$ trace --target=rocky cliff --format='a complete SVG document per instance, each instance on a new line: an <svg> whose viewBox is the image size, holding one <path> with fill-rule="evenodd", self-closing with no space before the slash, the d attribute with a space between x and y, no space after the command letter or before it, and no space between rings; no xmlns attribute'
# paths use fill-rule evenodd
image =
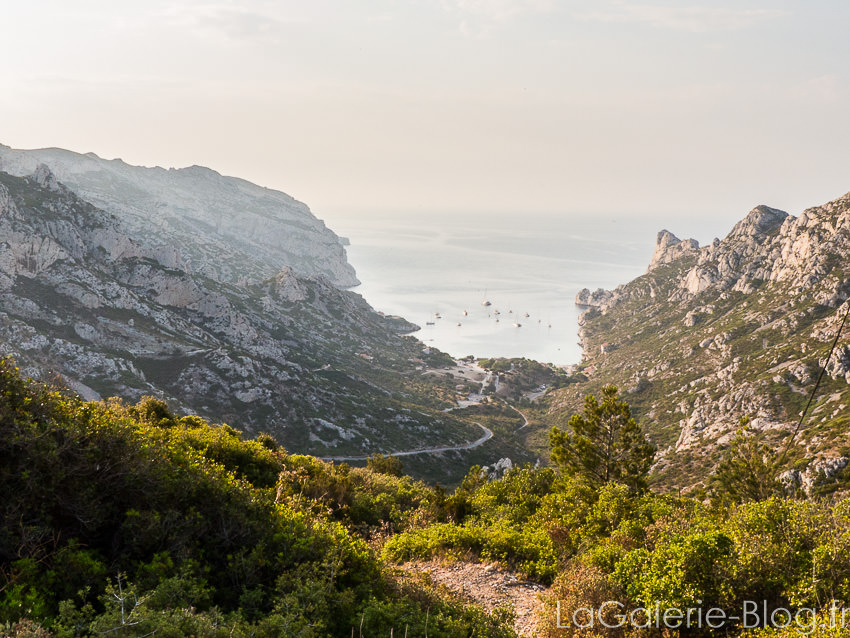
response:
<svg viewBox="0 0 850 638"><path fill-rule="evenodd" d="M148 168L128 165L119 159L105 160L91 153L83 155L60 149L15 150L0 144L0 170L16 176L32 175L40 163L48 166L58 180L87 201L113 214L121 230L170 266L225 282L257 282L272 276L285 265L302 275L322 275L337 286L348 287L358 284L353 268L348 264L342 240L312 214L306 205L281 192L261 187L240 179L225 177L210 169L197 166L179 169Z"/></svg>
<svg viewBox="0 0 850 638"><path fill-rule="evenodd" d="M770 432L780 442L796 425L822 364L827 372L802 432L803 456L816 464L847 452L850 418L850 326L846 326L834 355L827 362L827 354L846 310L845 300L850 296L850 193L828 204L808 209L798 217L764 206L756 207L723 238L701 248L695 240L681 241L668 231L660 232L647 274L612 291L580 291L575 303L588 307L580 320L580 336L584 350L583 370L591 379L583 388L562 391L555 402L555 410L575 408L580 395L608 382L620 386L663 452L656 469L662 483L682 486L706 474L744 415L750 417L755 428Z"/></svg>
<svg viewBox="0 0 850 638"><path fill-rule="evenodd" d="M480 436L478 429L441 411L455 399L438 377L418 371L427 356L421 343L399 333L412 331L416 326L375 313L358 294L341 290L322 274L302 276L292 267L282 267L265 278L237 283L230 277L211 277L209 269L193 267L195 256L209 247L184 244L178 252L147 237L145 233L132 234L124 218L95 206L68 188L45 165L38 165L30 176L18 177L0 172L0 355L12 354L28 375L60 380L90 400L116 395L132 401L147 393L163 397L183 412L197 413L251 432L270 431L290 450L320 454L357 454L469 442ZM221 185L220 177L204 172L211 181ZM175 201L162 191L160 201Z"/></svg>

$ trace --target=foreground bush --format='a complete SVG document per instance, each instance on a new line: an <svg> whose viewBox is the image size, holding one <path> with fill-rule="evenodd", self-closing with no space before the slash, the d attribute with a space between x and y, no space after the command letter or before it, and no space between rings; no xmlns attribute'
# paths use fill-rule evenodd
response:
<svg viewBox="0 0 850 638"><path fill-rule="evenodd" d="M477 608L458 605L415 584L401 582L385 570L364 541L351 531L352 525L397 516L399 526L411 512L428 506L421 497L432 492L395 477L384 477L383 489L340 489L351 504L326 507L303 493L322 480L338 486L348 471L323 464L310 475L309 463L288 455L271 441L245 441L230 427L213 427L197 417L176 418L165 405L148 399L131 408L118 402L87 403L22 379L8 362L0 362L0 617L0 627L21 636L340 636L360 627L370 635L404 634L437 636L512 635L511 631ZM369 500L383 500L386 509L372 517L379 508ZM363 469L362 483L372 474Z"/></svg>

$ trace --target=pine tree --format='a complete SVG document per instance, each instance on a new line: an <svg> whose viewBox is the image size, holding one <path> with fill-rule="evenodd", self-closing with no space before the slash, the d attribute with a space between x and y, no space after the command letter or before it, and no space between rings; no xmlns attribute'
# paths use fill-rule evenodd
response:
<svg viewBox="0 0 850 638"><path fill-rule="evenodd" d="M647 488L647 476L657 450L646 438L640 427L632 416L628 403L617 398L617 387L610 385L602 388L602 402L591 395L586 396L583 413L571 416L568 423L571 432L554 427L550 434L550 449L552 461L561 468L587 481L591 486L596 487L612 482L624 484L633 492L639 492Z"/></svg>
<svg viewBox="0 0 850 638"><path fill-rule="evenodd" d="M741 420L741 427L722 456L715 470L714 487L716 493L729 495L736 502L753 501L763 501L775 496L782 496L786 492L779 478L781 471L784 466L782 457L776 448L765 443L764 433L748 428L749 418L744 416Z"/></svg>

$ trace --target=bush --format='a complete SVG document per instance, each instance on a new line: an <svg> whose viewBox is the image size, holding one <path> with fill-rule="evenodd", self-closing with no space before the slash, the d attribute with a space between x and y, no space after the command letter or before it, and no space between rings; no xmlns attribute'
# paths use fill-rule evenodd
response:
<svg viewBox="0 0 850 638"><path fill-rule="evenodd" d="M434 507L436 493L413 481L288 455L261 442L245 441L232 428L210 426L196 417L177 419L152 398L129 408L118 401L87 403L22 379L10 364L0 360L0 581L0 625L21 636L43 637L43 627L59 636L310 636L349 635L368 609L404 610L413 626L423 626L430 613L435 635L510 635L504 626L420 588L409 588L400 602L392 579L363 540L342 524L342 518L352 522L350 503L366 498L363 516L390 517L403 522ZM388 617L375 615L370 625L375 635L386 635L399 625Z"/></svg>
<svg viewBox="0 0 850 638"><path fill-rule="evenodd" d="M605 602L621 600L622 596L613 587L604 571L598 567L579 561L570 561L559 575L543 598L544 603L538 614L538 631L541 638L578 637L618 637L626 634L622 628L615 629L607 628L595 617L579 610L585 609L596 610L603 609L602 618L608 625L615 625L619 623L614 616L618 611L615 607L603 606Z"/></svg>

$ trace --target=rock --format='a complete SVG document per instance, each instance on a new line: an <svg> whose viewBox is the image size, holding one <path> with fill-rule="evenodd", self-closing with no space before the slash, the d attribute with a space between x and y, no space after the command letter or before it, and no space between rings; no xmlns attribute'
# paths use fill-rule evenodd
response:
<svg viewBox="0 0 850 638"><path fill-rule="evenodd" d="M32 175L32 179L42 187L55 192L59 192L60 186L56 177L46 164L39 163L35 171Z"/></svg>
<svg viewBox="0 0 850 638"><path fill-rule="evenodd" d="M306 293L292 269L287 267L281 270L269 283L269 293L274 299L291 303L306 300Z"/></svg>
<svg viewBox="0 0 850 638"><path fill-rule="evenodd" d="M761 205L750 211L746 217L734 226L727 239L759 239L777 232L782 224L790 216L786 212L766 206Z"/></svg>
<svg viewBox="0 0 850 638"><path fill-rule="evenodd" d="M842 347L837 347L828 361L825 359L820 359L818 362L821 367L825 367L827 373L831 378L836 379L844 377L850 372L850 344Z"/></svg>
<svg viewBox="0 0 850 638"><path fill-rule="evenodd" d="M850 446L850 439L842 420L845 413L834 406L850 402L850 325L829 361L824 357L842 322L850 288L846 264L850 249L850 193L829 203L808 209L797 218L768 205L754 208L725 237L706 246L686 245L666 230L659 233L651 265L645 274L608 292L583 290L576 301L597 308L581 315L579 322L585 369L592 372L589 382L568 401L571 413L581 409L580 396L598 393L600 384L611 383L625 391L639 421L659 441L677 440L658 461L665 481L697 480L699 466L707 475L718 447L729 443L744 416L751 418L750 427L764 432L771 444L796 427L803 401L810 394L822 364L833 381L828 386L834 398L818 398L812 411L825 426L818 430L807 422L799 437L810 450L839 449ZM612 352L604 345L610 342L628 346ZM800 476L801 485L809 480L804 472Z"/></svg>
<svg viewBox="0 0 850 638"><path fill-rule="evenodd" d="M4 184L0 184L0 216L8 214L11 212L11 208L12 202L10 193L8 189Z"/></svg>
<svg viewBox="0 0 850 638"><path fill-rule="evenodd" d="M510 458L501 458L492 466L484 466L482 469L482 473L486 475L491 480L499 480L508 472L513 468L513 464Z"/></svg>
<svg viewBox="0 0 850 638"><path fill-rule="evenodd" d="M670 232L666 230L661 230L657 236L655 250L649 265L648 270L650 271L659 265L669 263L681 257L686 254L694 253L700 248L698 243L695 239L680 240Z"/></svg>
<svg viewBox="0 0 850 638"><path fill-rule="evenodd" d="M323 453L330 447L341 453L358 454L436 446L468 431L470 442L479 436L478 430L449 415L434 412L416 385L419 374L409 360L422 353L422 345L397 334L411 324L378 315L359 295L339 288L322 274L305 277L286 265L259 282L231 271L226 282L209 276L209 270L186 263L184 248L191 258L208 245L172 247L141 241L120 218L90 204L54 179L45 167L19 178L0 171L0 354L14 354L22 371L51 380L61 373L69 386L87 397L118 396L131 402L148 393L165 398L176 411L197 414L254 434L261 430L273 433L294 453ZM393 372L391 384L381 371L362 377L360 353L365 353ZM220 175L198 170L194 178L221 185ZM207 237L201 232L195 239L202 243ZM404 402L394 397L402 390Z"/></svg>
<svg viewBox="0 0 850 638"><path fill-rule="evenodd" d="M197 166L180 169L151 168L131 166L119 160L104 160L93 154L83 155L59 149L16 150L0 145L0 170L21 177L29 176L46 190L57 191L61 183L119 220L122 233L132 237L160 263L169 267L199 272L223 282L235 282L243 275L256 282L274 276L284 265L305 276L322 274L337 286L348 287L359 284L352 267L347 262L345 249L339 237L314 216L306 205L281 192L265 188Z"/></svg>
<svg viewBox="0 0 850 638"><path fill-rule="evenodd" d="M789 495L793 495L800 490L810 497L817 486L834 481L838 474L848 466L848 458L842 456L830 458L817 458L812 460L803 472L796 470L788 470L781 473L778 478Z"/></svg>
<svg viewBox="0 0 850 638"><path fill-rule="evenodd" d="M577 293L575 303L580 306L593 307L603 307L613 299L614 294L610 291L600 288L592 292L589 289L585 288Z"/></svg>
<svg viewBox="0 0 850 638"><path fill-rule="evenodd" d="M802 484L802 477L800 471L791 469L793 470L786 470L779 475L778 479L785 489L786 494L793 495L799 488Z"/></svg>

